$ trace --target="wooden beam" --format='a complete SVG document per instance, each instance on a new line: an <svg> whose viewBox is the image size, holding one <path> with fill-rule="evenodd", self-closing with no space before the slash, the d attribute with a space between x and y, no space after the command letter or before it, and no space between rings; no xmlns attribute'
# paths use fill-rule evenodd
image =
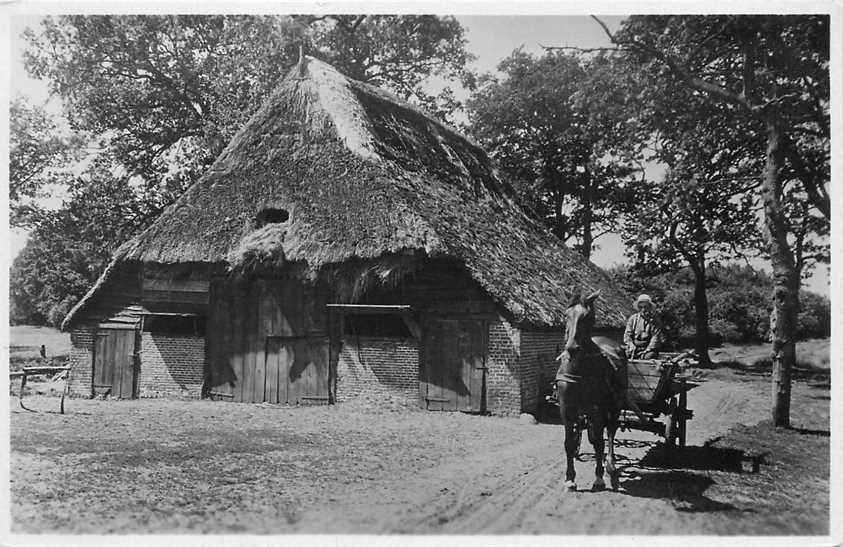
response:
<svg viewBox="0 0 843 547"><path fill-rule="evenodd" d="M410 311L411 307L408 305L376 305L354 304L326 304L328 308L341 310L346 313L367 314L401 313Z"/></svg>
<svg viewBox="0 0 843 547"><path fill-rule="evenodd" d="M201 316L201 314L195 313L183 312L185 313L175 312L155 312L145 311L140 313L140 315L147 316L173 316L192 317L196 317Z"/></svg>

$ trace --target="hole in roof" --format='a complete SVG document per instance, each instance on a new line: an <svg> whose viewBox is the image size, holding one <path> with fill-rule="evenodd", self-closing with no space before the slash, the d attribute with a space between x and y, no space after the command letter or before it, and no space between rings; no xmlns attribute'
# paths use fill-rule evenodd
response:
<svg viewBox="0 0 843 547"><path fill-rule="evenodd" d="M276 208L264 208L258 212L255 218L259 228L268 224L276 224L286 222L289 218L289 213L286 209Z"/></svg>

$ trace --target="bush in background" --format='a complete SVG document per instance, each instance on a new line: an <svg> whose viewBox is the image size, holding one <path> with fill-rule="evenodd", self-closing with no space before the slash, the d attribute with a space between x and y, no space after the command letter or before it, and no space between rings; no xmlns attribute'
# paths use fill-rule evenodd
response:
<svg viewBox="0 0 843 547"><path fill-rule="evenodd" d="M769 320L772 307L770 297L773 282L769 274L747 265L734 264L713 267L708 271L707 294L709 306L709 330L713 347L726 342L735 344L764 343L769 341ZM627 266L616 266L608 271L614 280L633 297L645 291L654 299L664 325L665 335L669 345L676 347L692 347L695 334L695 313L693 301L693 276L689 269L649 276L643 275L634 268ZM830 337L830 299L821 295L803 290L799 292L801 307L797 340Z"/></svg>

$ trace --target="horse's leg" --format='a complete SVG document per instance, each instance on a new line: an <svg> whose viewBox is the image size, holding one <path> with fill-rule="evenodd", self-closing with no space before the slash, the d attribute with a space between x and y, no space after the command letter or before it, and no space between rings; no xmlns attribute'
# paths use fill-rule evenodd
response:
<svg viewBox="0 0 843 547"><path fill-rule="evenodd" d="M592 491L599 491L605 489L605 483L603 478L604 468L604 442L603 435L606 424L606 414L605 409L597 409L597 411L593 411L589 413L589 439L594 449L595 455L595 480L592 486Z"/></svg>
<svg viewBox="0 0 843 547"><path fill-rule="evenodd" d="M619 484L619 473L616 466L614 450L614 438L618 427L619 415L616 411L610 410L607 423L607 438L608 448L606 462L606 470L609 476L612 490L618 490Z"/></svg>
<svg viewBox="0 0 843 547"><path fill-rule="evenodd" d="M577 440L575 431L577 416L577 411L576 407L561 407L561 412L564 428L564 445L566 456L566 466L565 481L564 485L567 490L572 491L576 491L574 459L577 457Z"/></svg>

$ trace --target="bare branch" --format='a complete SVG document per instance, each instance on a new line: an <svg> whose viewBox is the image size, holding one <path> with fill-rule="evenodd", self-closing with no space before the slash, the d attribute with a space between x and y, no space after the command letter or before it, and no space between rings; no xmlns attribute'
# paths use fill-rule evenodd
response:
<svg viewBox="0 0 843 547"><path fill-rule="evenodd" d="M562 51L575 51L585 53L597 52L612 51L624 51L620 48L614 47L607 47L585 48L574 46L546 46L540 43L537 45L547 51L561 50Z"/></svg>

